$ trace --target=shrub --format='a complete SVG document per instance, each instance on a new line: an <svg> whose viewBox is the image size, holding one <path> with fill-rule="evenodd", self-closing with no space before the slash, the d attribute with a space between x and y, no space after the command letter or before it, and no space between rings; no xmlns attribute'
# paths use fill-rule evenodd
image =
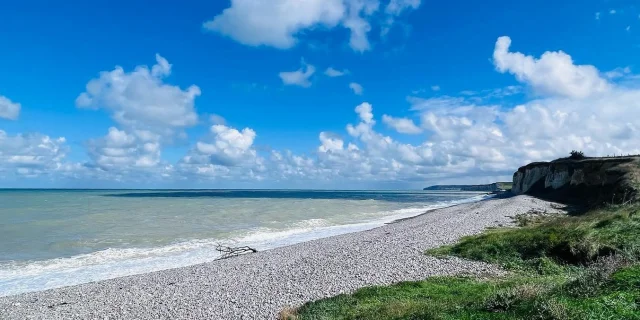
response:
<svg viewBox="0 0 640 320"><path fill-rule="evenodd" d="M555 300L551 299L543 300L536 301L532 319L549 320L561 320L570 319L570 317L567 308L561 303Z"/></svg>
<svg viewBox="0 0 640 320"><path fill-rule="evenodd" d="M614 273L622 269L631 265L632 262L622 256L609 256L598 259L595 263L590 265L574 280L567 283L564 287L564 291L570 295L576 297L587 297L599 295L603 287L609 280Z"/></svg>
<svg viewBox="0 0 640 320"><path fill-rule="evenodd" d="M585 156L583 152L581 151L572 150L570 153L570 157L568 158L575 160L580 160L585 158Z"/></svg>
<svg viewBox="0 0 640 320"><path fill-rule="evenodd" d="M529 300L533 300L551 291L553 287L548 285L531 283L526 283L524 284L499 290L487 298L484 303L484 307L487 311L496 312L502 312L511 310L518 305Z"/></svg>

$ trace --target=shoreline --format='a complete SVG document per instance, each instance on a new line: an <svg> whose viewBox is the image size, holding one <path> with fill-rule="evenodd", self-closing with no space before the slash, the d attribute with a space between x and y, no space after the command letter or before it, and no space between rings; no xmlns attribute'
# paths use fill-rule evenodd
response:
<svg viewBox="0 0 640 320"><path fill-rule="evenodd" d="M486 194L471 193L465 198L438 202L416 203L387 211L382 210L388 215L361 221L354 221L344 224L318 225L316 219L300 221L291 227L278 230L264 230L256 229L220 238L187 239L157 246L122 248L109 248L81 254L43 260L9 263L0 270L0 297L36 292L129 276L196 265L214 261L220 256L214 249L219 244L231 246L247 246L264 251L328 237L369 230L403 219L417 216L433 210L465 203L480 201L490 196Z"/></svg>
<svg viewBox="0 0 640 320"><path fill-rule="evenodd" d="M195 319L199 318L238 319L243 317L266 319L275 318L278 312L287 307L295 307L308 301L350 292L364 286L389 284L407 280L419 280L429 276L461 274L480 275L502 273L497 267L455 258L439 259L423 255L426 249L452 243L461 237L481 232L488 227L512 224L512 216L534 209L553 210L550 202L525 196L503 199L494 198L432 210L410 218L400 219L373 229L313 240L223 260L218 260L202 264L23 294L0 297L0 314L7 319L39 318L48 319L125 318L153 319L164 318Z"/></svg>

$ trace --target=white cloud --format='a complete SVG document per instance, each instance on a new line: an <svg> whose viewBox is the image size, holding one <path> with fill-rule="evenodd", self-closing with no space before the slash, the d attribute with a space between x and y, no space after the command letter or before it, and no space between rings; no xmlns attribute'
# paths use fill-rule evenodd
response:
<svg viewBox="0 0 640 320"><path fill-rule="evenodd" d="M605 77L609 79L616 79L621 78L631 73L631 70L629 66L622 68L620 67L610 71L604 73Z"/></svg>
<svg viewBox="0 0 640 320"><path fill-rule="evenodd" d="M349 73L349 72L347 69L343 70L339 70L332 68L334 67L330 67L326 69L324 73L326 76L333 77L340 77L345 75Z"/></svg>
<svg viewBox="0 0 640 320"><path fill-rule="evenodd" d="M431 90L434 91L440 91L441 87L440 89L440 86L436 85L432 85L434 86L431 86Z"/></svg>
<svg viewBox="0 0 640 320"><path fill-rule="evenodd" d="M213 125L210 129L211 134L210 139L201 140L196 143L193 154L188 156L184 161L190 163L204 163L230 167L237 166L244 163L251 163L255 161L256 157L256 152L253 148L253 144L256 137L255 131L247 127L241 131L234 128L223 125Z"/></svg>
<svg viewBox="0 0 640 320"><path fill-rule="evenodd" d="M230 7L203 25L205 29L223 34L243 44L252 46L265 45L283 49L291 48L297 43L296 35L302 30L318 26L329 28L337 26L347 12L343 0L308 0L304 1L294 0L232 0Z"/></svg>
<svg viewBox="0 0 640 320"><path fill-rule="evenodd" d="M368 33L371 29L371 26L367 18L380 8L378 0L351 0L348 4L348 15L344 20L343 25L351 31L350 36L349 45L354 51L361 52L368 51L371 47L368 38Z"/></svg>
<svg viewBox="0 0 640 320"><path fill-rule="evenodd" d="M362 85L359 84L354 82L352 82L349 84L349 88L357 95L362 95L363 93L363 89Z"/></svg>
<svg viewBox="0 0 640 320"><path fill-rule="evenodd" d="M112 126L105 137L91 140L88 145L90 156L98 167L104 170L125 170L133 168L153 168L160 164L160 143L158 137L148 132L144 132L136 134L130 134L123 130L119 130Z"/></svg>
<svg viewBox="0 0 640 320"><path fill-rule="evenodd" d="M86 91L76 99L77 106L81 108L104 109L110 111L113 119L123 127L150 131L162 134L172 134L175 130L195 125L198 119L194 106L195 98L201 94L200 90L195 84L184 90L178 87L164 83L163 78L171 74L171 66L161 55L156 55L157 64L150 69L146 66L138 66L133 72L126 72L118 65L114 70L101 72L99 77L90 81L86 87Z"/></svg>
<svg viewBox="0 0 640 320"><path fill-rule="evenodd" d="M618 12L614 9L612 9L608 12L611 14L612 14L612 15L617 13Z"/></svg>
<svg viewBox="0 0 640 320"><path fill-rule="evenodd" d="M546 52L538 59L518 52L509 52L511 38L504 36L497 40L493 57L495 65L498 71L503 73L508 72L516 76L519 81L528 84L537 92L544 95L553 95L562 97L583 98L608 91L611 85L601 77L597 69L590 65L575 65L571 57L562 51Z"/></svg>
<svg viewBox="0 0 640 320"><path fill-rule="evenodd" d="M307 64L303 62L303 67L295 71L287 72L280 72L279 75L284 85L294 85L306 88L310 87L312 84L310 80L311 76L315 73L315 66Z"/></svg>
<svg viewBox="0 0 640 320"><path fill-rule="evenodd" d="M226 119L223 117L217 114L211 114L209 118L211 123L221 125L226 125Z"/></svg>
<svg viewBox="0 0 640 320"><path fill-rule="evenodd" d="M253 46L263 45L283 49L291 48L297 44L302 33L307 30L328 30L341 26L350 30L350 46L354 51L363 52L371 48L367 35L371 29L371 23L376 21L374 14L378 12L380 7L379 0L254 0L231 0L231 6L218 15L203 24L203 29L227 36L242 44ZM418 8L421 1L411 0L391 0L386 6L384 15L388 17L385 21L385 28L389 28L393 22L393 18L408 10Z"/></svg>
<svg viewBox="0 0 640 320"><path fill-rule="evenodd" d="M627 33L628 32L631 30L631 26L627 26L626 29Z"/></svg>
<svg viewBox="0 0 640 320"><path fill-rule="evenodd" d="M414 124L413 120L406 118L395 118L387 115L383 115L382 120L385 124L400 133L411 134L418 134L422 132L420 128Z"/></svg>
<svg viewBox="0 0 640 320"><path fill-rule="evenodd" d="M570 150L582 150L589 155L640 153L637 143L640 137L640 117L636 116L640 107L640 88L607 83L607 91L595 86L578 87L583 94L560 94L539 89L540 84L527 77L526 86L538 91L540 95L517 106L482 103L487 99L521 93L523 88L516 86L474 92L470 95L455 97L444 96L427 99L415 97L408 97L412 109L420 114L420 128L409 119L383 115L382 120L386 125L405 127L412 132L424 131L430 139L420 144L405 144L378 133L372 105L366 102L355 108L360 123L347 125L347 139L324 132L320 134L317 158L300 158L300 166L285 156L281 156L282 166L297 179L319 176L336 181L366 181L370 184L376 181L402 181L409 184L422 185L428 182L457 181L467 182L509 178L515 168L532 161L549 160L567 155ZM572 64L563 68L573 70L582 67ZM624 67L617 72L626 73ZM527 57L519 53L512 53L518 56ZM475 99L478 94L484 98ZM594 74L602 74L596 69Z"/></svg>
<svg viewBox="0 0 640 320"><path fill-rule="evenodd" d="M384 22L381 28L381 36L384 37L390 32L391 28L394 23L396 18L402 14L402 13L410 10L414 10L418 9L421 4L421 0L390 0L386 7L384 11L386 15Z"/></svg>
<svg viewBox="0 0 640 320"><path fill-rule="evenodd" d="M372 123L373 121L372 105L366 102L359 104L355 109L356 113L358 114L360 119L365 123Z"/></svg>
<svg viewBox="0 0 640 320"><path fill-rule="evenodd" d="M16 120L20 114L21 106L19 103L15 103L6 97L0 95L0 118L11 120Z"/></svg>
<svg viewBox="0 0 640 320"><path fill-rule="evenodd" d="M236 181L243 180L257 181L264 180L266 171L265 160L259 156L254 146L256 132L250 128L245 128L241 131L225 125L213 125L210 129L210 134L197 142L189 153L178 163L179 171L182 176L208 180L232 180Z"/></svg>
<svg viewBox="0 0 640 320"><path fill-rule="evenodd" d="M403 12L410 9L417 9L421 4L421 0L391 0L386 7L385 10L386 13L391 15L395 15L395 16L399 15Z"/></svg>
<svg viewBox="0 0 640 320"><path fill-rule="evenodd" d="M602 79L598 70L590 66L585 74L580 66L573 64L570 56L563 57L561 61L570 63L560 68L569 71L571 81L562 81L552 74L547 74L546 82L559 83L560 91L540 90L541 86L547 90L549 85L533 79L541 76L536 69L545 69L541 66L543 58L558 53L546 52L540 60L535 60L520 53L508 53L516 58L509 66L518 66L522 72L513 72L516 78L540 93L541 97L526 102L513 108L509 106L481 105L468 101L466 97L440 97L429 99L409 97L413 110L421 112L421 127L431 134L430 141L434 149L446 149L448 155L456 155L470 159L478 166L490 171L508 170L532 161L549 160L566 155L571 149L581 150L590 155L639 153L637 142L640 137L640 123L634 115L640 108L640 88L617 86ZM631 71L627 68L620 68L603 74L610 78L622 77ZM498 70L504 61L495 60ZM602 89L604 81L606 89ZM576 77L575 73L583 74Z"/></svg>
<svg viewBox="0 0 640 320"><path fill-rule="evenodd" d="M110 112L112 118L121 128L111 127L106 137L89 140L88 150L93 163L102 170L128 172L132 170L141 170L151 173L158 174L157 170L165 171L168 167L161 160L162 145L184 136L183 130L196 124L198 120L194 103L196 97L200 95L200 90L195 84L184 90L176 86L165 83L163 79L170 75L172 67L164 57L156 55L157 63L150 68L146 66L139 66L129 73L118 66L114 70L101 72L99 77L90 81L86 87L86 92L80 94L76 101L77 106L81 108L104 109Z"/></svg>
<svg viewBox="0 0 640 320"><path fill-rule="evenodd" d="M320 142L321 140L321 146L317 149L321 152L327 152L337 150L342 150L344 145L344 144L343 140L336 136L330 134L326 132L321 132L319 136Z"/></svg>
<svg viewBox="0 0 640 320"><path fill-rule="evenodd" d="M17 175L33 176L51 173L93 175L121 180L166 176L175 181L180 179L231 182L246 181L254 185L259 181L271 181L275 185L290 186L293 182L315 187L324 183L333 186L373 186L379 183L396 183L400 186L416 187L436 182L488 182L495 179L508 179L516 168L528 162L555 159L574 149L583 151L588 155L640 153L640 86L637 82L623 83L614 79L625 79L632 76L630 68L618 68L604 73L592 66L576 65L567 53L545 51L539 59L508 50L508 44L503 43L494 62L498 71L512 74L523 85L462 93L458 96L440 96L432 98L408 97L410 109L419 116L419 124L408 118L382 115L382 123L402 133L415 134L422 132L429 139L416 143L407 143L379 133L373 106L366 102L355 107L357 121L347 124L344 133L319 132L317 144L309 154L296 154L287 150L273 150L256 145L257 133L251 128L237 129L214 120L209 134L193 144L185 156L175 166L164 162L160 156L161 147L170 139L178 137L189 121L149 120L145 117L124 117L128 121L120 121L117 113L130 114L148 101L130 93L124 94L117 88L104 88L89 96L90 106L108 109L117 123L105 137L89 141L88 145L92 162L84 167L63 162L67 149L64 138L56 139L37 134L11 136L0 130L0 176ZM123 81L132 81L133 74L147 70L142 79L158 77L169 74L171 66L164 59L158 59L158 64L151 68L141 67L130 73L121 72ZM538 95L524 95L518 104L512 105L505 97L530 91ZM118 101L106 107L94 101ZM168 86L176 89L156 79L156 87ZM146 176L136 175L137 170L148 172ZM558 73L550 67L557 67L566 72Z"/></svg>
<svg viewBox="0 0 640 320"><path fill-rule="evenodd" d="M600 12L596 12L595 14L595 18L596 20L600 20L601 13Z"/></svg>
<svg viewBox="0 0 640 320"><path fill-rule="evenodd" d="M13 175L17 176L34 177L44 175L50 175L63 168L63 160L68 150L65 137L53 138L38 133L28 134L9 135L4 131L0 130L0 177L5 177Z"/></svg>

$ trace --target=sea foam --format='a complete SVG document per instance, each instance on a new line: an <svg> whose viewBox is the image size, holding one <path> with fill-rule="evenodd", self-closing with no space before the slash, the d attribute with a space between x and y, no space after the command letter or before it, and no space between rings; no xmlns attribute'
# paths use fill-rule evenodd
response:
<svg viewBox="0 0 640 320"><path fill-rule="evenodd" d="M485 194L473 197L459 200L437 202L425 206L405 208L396 210L375 212L363 216L376 217L372 220L340 225L334 225L324 219L310 219L297 222L285 230L275 230L268 228L255 228L237 236L224 239L201 239L185 241L159 247L143 248L112 248L75 256L38 261L13 261L0 263L0 297L27 292L37 291L150 272L193 265L212 261L220 256L215 249L218 244L233 245L247 245L262 250L270 249L327 237L372 229L397 220L416 216L431 210L464 203L479 201L491 197Z"/></svg>

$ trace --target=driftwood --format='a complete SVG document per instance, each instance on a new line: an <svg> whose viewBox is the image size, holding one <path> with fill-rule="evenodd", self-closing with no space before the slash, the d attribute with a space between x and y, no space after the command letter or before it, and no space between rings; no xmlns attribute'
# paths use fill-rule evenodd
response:
<svg viewBox="0 0 640 320"><path fill-rule="evenodd" d="M225 259L237 256L248 253L253 253L257 252L257 250L253 248L247 246L235 247L223 246L225 245L218 244L216 247L216 251L220 252L222 255L217 259Z"/></svg>

